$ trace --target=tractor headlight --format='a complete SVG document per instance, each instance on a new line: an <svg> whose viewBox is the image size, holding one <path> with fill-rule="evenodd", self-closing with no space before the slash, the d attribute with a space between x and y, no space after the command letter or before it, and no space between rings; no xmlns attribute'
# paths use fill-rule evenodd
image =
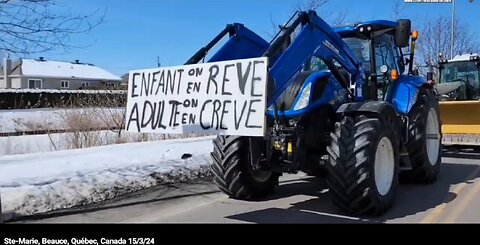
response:
<svg viewBox="0 0 480 245"><path fill-rule="evenodd" d="M301 92L298 100L294 107L294 110L300 110L308 106L309 104L310 97L311 91L311 87L312 83L309 83L308 85L304 87L304 88Z"/></svg>

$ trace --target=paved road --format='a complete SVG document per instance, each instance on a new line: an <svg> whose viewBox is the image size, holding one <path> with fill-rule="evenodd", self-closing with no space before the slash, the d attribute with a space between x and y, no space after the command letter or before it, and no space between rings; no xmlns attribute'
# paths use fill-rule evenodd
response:
<svg viewBox="0 0 480 245"><path fill-rule="evenodd" d="M451 151L444 154L442 169L438 181L430 185L410 185L402 184L399 189L394 207L384 216L372 219L353 217L347 215L333 206L328 190L323 180L302 175L285 176L274 195L266 200L259 202L249 202L233 200L218 192L216 186L209 180L200 181L194 184L181 184L168 187L159 187L114 200L95 206L88 207L89 210L71 210L67 213L40 219L17 221L21 222L53 222L57 223L66 222L119 222L123 223L127 222L144 223L158 222L177 223L181 222L194 223L235 223L239 222L258 223L347 223L366 222L407 223L440 223L445 222L480 223L480 153L469 152L465 151L459 153Z"/></svg>

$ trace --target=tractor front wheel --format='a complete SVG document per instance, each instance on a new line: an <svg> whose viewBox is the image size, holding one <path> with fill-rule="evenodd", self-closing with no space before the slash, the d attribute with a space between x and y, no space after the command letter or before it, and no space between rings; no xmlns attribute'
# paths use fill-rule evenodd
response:
<svg viewBox="0 0 480 245"><path fill-rule="evenodd" d="M264 197L272 193L276 185L278 185L279 174L267 170L254 168L261 159L261 154L255 154L250 149L251 140L247 137L235 136L219 136L213 141L214 149L211 155L213 162L211 169L214 175L214 180L222 191L229 196L236 199L247 200L251 200Z"/></svg>
<svg viewBox="0 0 480 245"><path fill-rule="evenodd" d="M331 141L327 150L329 154L327 183L333 196L334 203L350 213L380 215L390 208L393 202L398 183L399 159L398 142L394 135L394 130L380 118L374 118L361 115L355 117L347 116L340 122L335 123L335 131L331 135Z"/></svg>

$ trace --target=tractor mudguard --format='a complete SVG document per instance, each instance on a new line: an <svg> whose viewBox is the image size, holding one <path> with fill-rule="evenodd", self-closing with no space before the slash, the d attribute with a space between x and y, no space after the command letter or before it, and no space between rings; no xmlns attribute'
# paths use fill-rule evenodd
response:
<svg viewBox="0 0 480 245"><path fill-rule="evenodd" d="M401 114L404 115L408 114L415 103L417 99L418 92L421 87L427 84L427 82L425 78L418 76L400 76L398 81L394 85L393 89L392 98L387 98L387 100L391 102L396 110Z"/></svg>
<svg viewBox="0 0 480 245"><path fill-rule="evenodd" d="M341 118L346 115L369 115L374 115L378 118L380 118L393 128L393 131L398 139L400 137L401 127L401 122L393 105L386 101L368 101L366 102L358 102L346 103L341 105L336 112L337 113L337 117Z"/></svg>
<svg viewBox="0 0 480 245"><path fill-rule="evenodd" d="M383 118L396 118L397 113L393 105L386 101L369 101L367 102L358 102L346 103L341 105L336 112L339 116L346 114L375 114Z"/></svg>

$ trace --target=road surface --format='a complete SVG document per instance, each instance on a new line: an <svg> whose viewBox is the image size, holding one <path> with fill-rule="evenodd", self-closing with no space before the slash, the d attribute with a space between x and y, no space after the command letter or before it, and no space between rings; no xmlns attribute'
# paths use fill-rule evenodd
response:
<svg viewBox="0 0 480 245"><path fill-rule="evenodd" d="M480 153L465 151L459 152L449 151L444 153L441 172L436 183L428 185L420 185L400 184L395 203L391 210L381 217L375 219L352 217L333 206L330 195L323 180L301 174L282 177L282 181L274 195L263 201L251 202L233 200L220 193L211 180L203 180L190 184L179 184L166 187L156 187L93 206L15 221L19 222L62 223L85 223L109 223L113 222L126 223L248 223L345 223L368 222L403 223L480 223Z"/></svg>

